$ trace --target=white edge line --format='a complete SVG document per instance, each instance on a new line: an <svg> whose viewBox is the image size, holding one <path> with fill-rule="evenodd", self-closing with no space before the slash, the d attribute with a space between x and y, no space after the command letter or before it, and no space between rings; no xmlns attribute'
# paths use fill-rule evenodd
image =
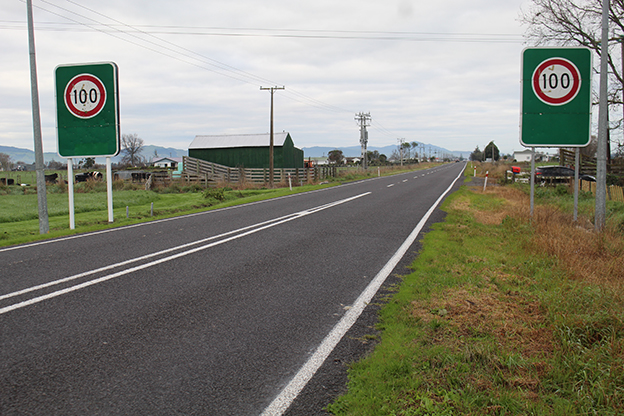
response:
<svg viewBox="0 0 624 416"><path fill-rule="evenodd" d="M436 201L422 218L415 228L400 247L357 299L353 305L325 338L313 354L289 383L262 413L261 416L280 416L284 413L327 358L342 338L356 321L381 286L416 239L431 215L443 199L449 192L463 173L464 168L446 190Z"/></svg>

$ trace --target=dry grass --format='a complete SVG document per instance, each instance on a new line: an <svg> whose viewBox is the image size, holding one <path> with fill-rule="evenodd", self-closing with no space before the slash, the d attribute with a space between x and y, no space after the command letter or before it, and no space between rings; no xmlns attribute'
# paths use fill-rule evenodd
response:
<svg viewBox="0 0 624 416"><path fill-rule="evenodd" d="M607 286L617 292L621 292L624 284L624 235L614 227L608 227L601 233L595 232L592 223L586 218L582 217L575 223L571 214L563 212L551 205L536 205L531 219L529 197L519 190L509 187L490 187L485 192L501 198L505 203L491 211L472 209L476 219L485 224L499 224L507 217L526 223L532 223L534 234L529 247L534 253L547 254L557 259L561 267L565 268L571 278Z"/></svg>

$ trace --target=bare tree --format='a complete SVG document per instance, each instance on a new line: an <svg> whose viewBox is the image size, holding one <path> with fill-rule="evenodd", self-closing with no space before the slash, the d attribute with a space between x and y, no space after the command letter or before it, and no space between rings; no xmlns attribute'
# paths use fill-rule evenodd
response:
<svg viewBox="0 0 624 416"><path fill-rule="evenodd" d="M137 166L144 163L144 157L140 155L143 149L144 143L143 139L139 138L136 133L134 134L123 134L122 137L122 163L131 165L132 166Z"/></svg>
<svg viewBox="0 0 624 416"><path fill-rule="evenodd" d="M11 160L11 156L5 153L0 153L0 170L10 171L12 169L13 165L13 164Z"/></svg>
<svg viewBox="0 0 624 416"><path fill-rule="evenodd" d="M602 0L532 0L531 7L521 13L520 21L527 26L525 37L531 43L537 46L556 45L575 45L586 46L599 55L601 47L601 28ZM610 32L608 42L608 63L610 76L608 100L612 110L620 105L624 105L622 95L624 91L624 72L621 54L624 48L621 44L624 40L624 0L610 0L609 20ZM624 120L618 117L611 127L616 129L624 124ZM595 68L595 73L599 73L598 67L601 60L594 58ZM594 96L594 105L598 103L598 98Z"/></svg>

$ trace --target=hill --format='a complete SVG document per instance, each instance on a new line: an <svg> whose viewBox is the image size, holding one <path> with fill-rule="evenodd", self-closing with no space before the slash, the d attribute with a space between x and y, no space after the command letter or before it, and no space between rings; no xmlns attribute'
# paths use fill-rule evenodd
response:
<svg viewBox="0 0 624 416"><path fill-rule="evenodd" d="M361 155L361 146L339 147L321 147L317 146L315 147L303 147L304 157L323 157L328 155L330 151L338 149L338 150L342 150L344 157L357 157ZM451 151L444 148L427 144L425 146L427 153L431 147L431 154L433 155L437 149L438 154L451 154L456 157L462 156L467 159L470 155L471 151ZM388 145L390 146L380 147L369 146L367 151L373 151L377 150L380 154L384 154L389 158L398 147L395 145Z"/></svg>
<svg viewBox="0 0 624 416"><path fill-rule="evenodd" d="M142 156L146 158L149 162L156 154L160 157L180 157L188 155L188 151L186 150L150 145L143 146ZM33 164L35 161L35 156L34 151L27 149L20 148L9 146L4 146L0 145L0 153L4 153L10 155L12 163L23 162L26 164ZM44 152L44 161L46 164L52 161L65 162L66 159L53 152ZM96 158L96 163L101 164L106 164L106 158ZM112 157L112 163L117 163L121 161L121 156Z"/></svg>

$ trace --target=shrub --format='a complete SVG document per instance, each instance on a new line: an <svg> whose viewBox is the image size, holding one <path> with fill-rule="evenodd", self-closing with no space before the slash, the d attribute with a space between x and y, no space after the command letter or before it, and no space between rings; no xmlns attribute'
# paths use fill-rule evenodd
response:
<svg viewBox="0 0 624 416"><path fill-rule="evenodd" d="M219 201L224 201L225 199L225 188L207 188L203 193L203 197L207 199L212 198Z"/></svg>

